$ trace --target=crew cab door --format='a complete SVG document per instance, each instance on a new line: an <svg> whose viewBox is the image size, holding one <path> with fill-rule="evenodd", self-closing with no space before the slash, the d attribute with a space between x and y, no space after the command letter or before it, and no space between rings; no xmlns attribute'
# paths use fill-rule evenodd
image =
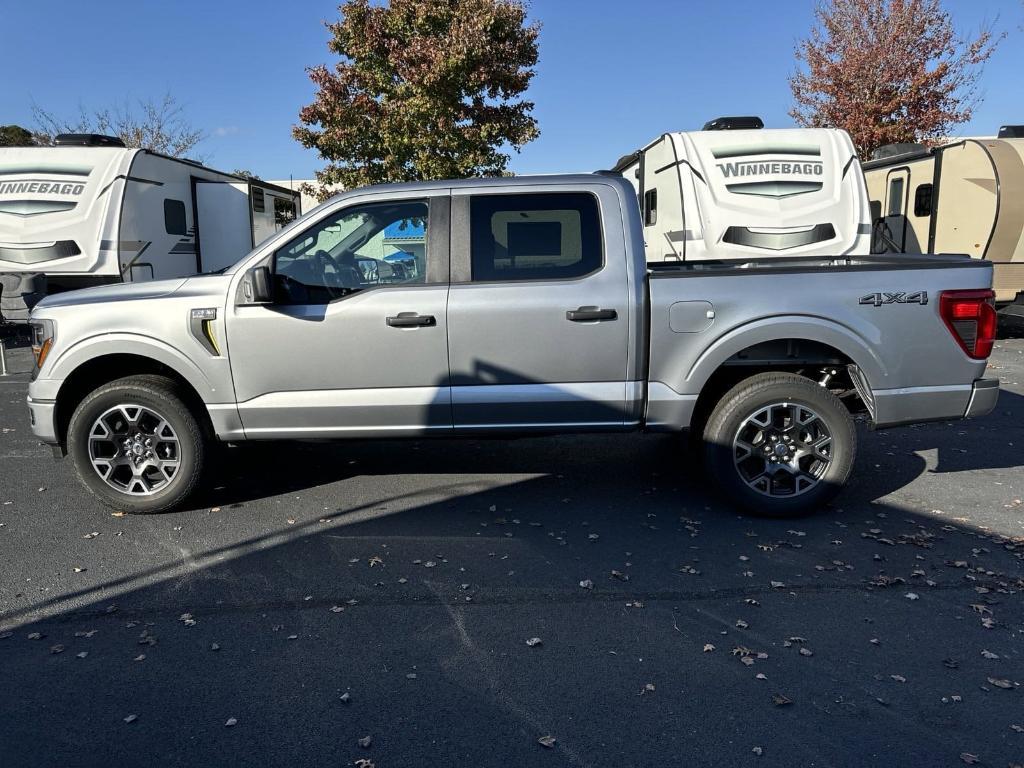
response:
<svg viewBox="0 0 1024 768"><path fill-rule="evenodd" d="M453 189L452 284L449 299L448 329L454 427L468 430L517 429L608 428L625 424L627 345L631 320L622 224L617 196L552 185L533 187Z"/></svg>
<svg viewBox="0 0 1024 768"><path fill-rule="evenodd" d="M448 189L370 197L343 204L321 216L263 261L272 271L273 303L248 305L241 289L227 320L228 346L238 408L248 438L405 435L451 430L446 309L448 290Z"/></svg>

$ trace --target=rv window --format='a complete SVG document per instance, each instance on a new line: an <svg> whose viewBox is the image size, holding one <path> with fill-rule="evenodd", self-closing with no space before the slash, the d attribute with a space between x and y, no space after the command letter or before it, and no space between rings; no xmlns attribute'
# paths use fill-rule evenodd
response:
<svg viewBox="0 0 1024 768"><path fill-rule="evenodd" d="M657 220L657 189L652 189L644 192L644 220L645 226L651 226L656 224Z"/></svg>
<svg viewBox="0 0 1024 768"><path fill-rule="evenodd" d="M167 234L176 235L187 235L187 228L185 206L181 200L164 199L164 208L165 230Z"/></svg>
<svg viewBox="0 0 1024 768"><path fill-rule="evenodd" d="M917 217L929 217L932 213L932 201L933 185L930 183L919 185L915 191L914 214Z"/></svg>
<svg viewBox="0 0 1024 768"><path fill-rule="evenodd" d="M597 200L592 195L584 193L552 193L548 194L485 195L473 197L470 205L471 269L473 281L553 280L580 277L600 269L603 259Z"/></svg>
<svg viewBox="0 0 1024 768"><path fill-rule="evenodd" d="M904 178L894 178L890 180L888 195L888 203L887 216L900 216L903 212Z"/></svg>

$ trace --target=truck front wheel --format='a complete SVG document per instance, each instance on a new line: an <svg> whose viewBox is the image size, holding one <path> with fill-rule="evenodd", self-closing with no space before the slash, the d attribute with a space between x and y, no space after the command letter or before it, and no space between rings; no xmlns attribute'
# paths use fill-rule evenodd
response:
<svg viewBox="0 0 1024 768"><path fill-rule="evenodd" d="M849 412L834 394L805 377L786 373L762 373L743 380L724 395L710 416L703 433L705 459L710 472L720 487L738 507L753 514L774 517L786 517L814 511L835 496L846 482L852 469L856 451L856 431Z"/></svg>
<svg viewBox="0 0 1024 768"><path fill-rule="evenodd" d="M87 395L74 411L68 428L68 449L79 477L85 486L106 505L130 513L152 513L165 511L179 504L194 490L200 478L204 457L204 436L200 423L180 396L174 382L164 377L141 375L119 379L104 385Z"/></svg>

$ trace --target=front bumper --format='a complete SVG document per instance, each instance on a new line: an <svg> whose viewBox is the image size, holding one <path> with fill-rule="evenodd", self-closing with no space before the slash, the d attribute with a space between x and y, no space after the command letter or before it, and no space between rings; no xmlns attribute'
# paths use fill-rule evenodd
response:
<svg viewBox="0 0 1024 768"><path fill-rule="evenodd" d="M986 415L994 409L998 398L999 388L999 379L976 379L972 384L905 388L899 389L873 390L872 395L871 412L873 424L877 429L924 422L952 420Z"/></svg>
<svg viewBox="0 0 1024 768"><path fill-rule="evenodd" d="M30 422L33 433L39 440L46 444L55 445L59 442L57 435L56 422L56 402L39 400L28 397L27 401L30 415Z"/></svg>

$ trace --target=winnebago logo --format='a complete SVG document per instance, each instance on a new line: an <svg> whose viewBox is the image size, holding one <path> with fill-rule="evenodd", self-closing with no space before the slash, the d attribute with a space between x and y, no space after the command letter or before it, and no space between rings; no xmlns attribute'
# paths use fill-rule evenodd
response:
<svg viewBox="0 0 1024 768"><path fill-rule="evenodd" d="M40 180L21 180L12 182L0 182L0 194L45 194L80 195L83 191L86 184L78 182L71 183Z"/></svg>
<svg viewBox="0 0 1024 768"><path fill-rule="evenodd" d="M860 305L871 305L877 307L890 304L913 304L928 305L928 295L926 291L918 291L909 293L903 292L897 292L893 293L885 292L879 292L870 294L860 297L859 302Z"/></svg>
<svg viewBox="0 0 1024 768"><path fill-rule="evenodd" d="M767 175L790 175L819 176L823 175L823 162L819 160L790 162L776 161L742 161L717 163L717 167L721 170L725 178Z"/></svg>

